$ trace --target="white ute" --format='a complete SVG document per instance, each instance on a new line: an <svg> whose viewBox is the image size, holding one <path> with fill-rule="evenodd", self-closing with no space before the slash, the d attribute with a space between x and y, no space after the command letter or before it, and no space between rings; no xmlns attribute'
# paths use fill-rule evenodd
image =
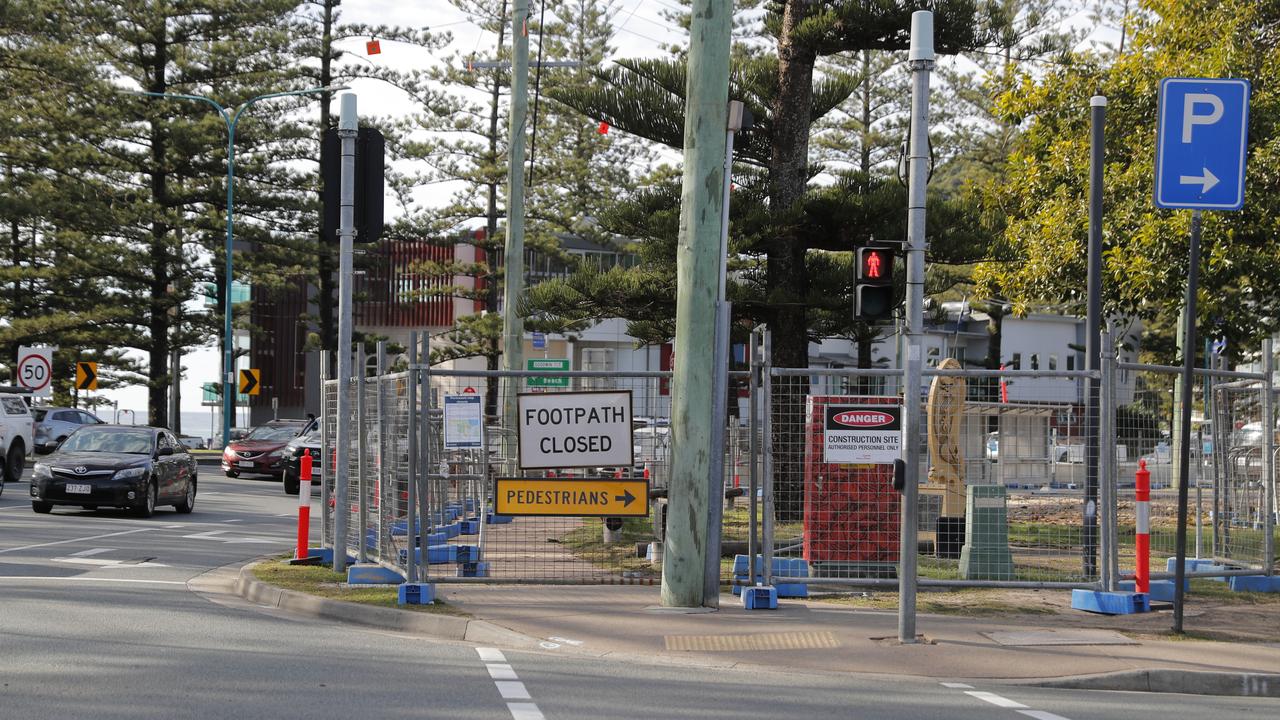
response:
<svg viewBox="0 0 1280 720"><path fill-rule="evenodd" d="M3 464L0 474L0 494L5 483L16 482L20 479L25 466L26 456L33 446L33 419L23 396L14 394L0 393L0 460Z"/></svg>

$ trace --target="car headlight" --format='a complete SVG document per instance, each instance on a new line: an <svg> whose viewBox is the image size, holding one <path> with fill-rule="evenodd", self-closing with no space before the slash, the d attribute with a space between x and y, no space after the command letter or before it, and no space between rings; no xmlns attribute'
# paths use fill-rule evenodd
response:
<svg viewBox="0 0 1280 720"><path fill-rule="evenodd" d="M148 468L144 466L138 466L124 469L117 472L114 477L120 480L144 477L148 473Z"/></svg>
<svg viewBox="0 0 1280 720"><path fill-rule="evenodd" d="M50 479L52 476L51 470L48 465L37 463L33 469L33 477L38 480L43 479Z"/></svg>

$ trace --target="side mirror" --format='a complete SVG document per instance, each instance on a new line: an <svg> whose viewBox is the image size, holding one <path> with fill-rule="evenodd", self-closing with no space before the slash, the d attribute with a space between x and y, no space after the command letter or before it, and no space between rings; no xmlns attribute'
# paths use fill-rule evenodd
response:
<svg viewBox="0 0 1280 720"><path fill-rule="evenodd" d="M174 451L172 447L162 447L157 450L157 457L169 456L173 455Z"/></svg>

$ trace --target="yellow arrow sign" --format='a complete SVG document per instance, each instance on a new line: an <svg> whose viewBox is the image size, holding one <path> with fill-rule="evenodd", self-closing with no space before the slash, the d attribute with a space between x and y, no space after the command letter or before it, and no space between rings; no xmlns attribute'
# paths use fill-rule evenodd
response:
<svg viewBox="0 0 1280 720"><path fill-rule="evenodd" d="M88 361L76 362L75 388L81 390L97 390L97 363Z"/></svg>
<svg viewBox="0 0 1280 720"><path fill-rule="evenodd" d="M648 483L647 479L513 478L497 478L495 490L495 513L501 515L530 516L558 516L643 517L648 515Z"/></svg>
<svg viewBox="0 0 1280 720"><path fill-rule="evenodd" d="M260 369L242 369L240 372L239 394L259 395L261 387L260 380Z"/></svg>

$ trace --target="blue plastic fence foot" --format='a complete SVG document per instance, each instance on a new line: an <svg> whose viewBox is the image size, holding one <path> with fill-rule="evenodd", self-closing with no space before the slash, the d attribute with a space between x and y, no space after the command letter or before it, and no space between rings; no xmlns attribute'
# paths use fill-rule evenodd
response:
<svg viewBox="0 0 1280 720"><path fill-rule="evenodd" d="M457 577L489 577L489 562L469 562L460 564L457 573Z"/></svg>
<svg viewBox="0 0 1280 720"><path fill-rule="evenodd" d="M398 604L403 605L414 605L433 604L435 593L433 584L427 583L402 583L398 589Z"/></svg>
<svg viewBox="0 0 1280 720"><path fill-rule="evenodd" d="M1260 592L1271 593L1280 592L1280 576L1233 576L1228 581L1230 589L1237 592Z"/></svg>
<svg viewBox="0 0 1280 720"><path fill-rule="evenodd" d="M1150 612L1149 596L1145 594L1130 592L1111 592L1080 589L1073 589L1072 594L1072 607L1079 610L1110 615L1130 614Z"/></svg>
<svg viewBox="0 0 1280 720"><path fill-rule="evenodd" d="M1166 602L1174 602L1174 580L1151 580L1149 583L1149 591L1148 596L1151 601ZM1122 591L1135 592L1135 581L1122 581L1117 584L1118 589ZM1184 588L1184 591L1189 589L1189 582L1184 581L1184 585L1188 586Z"/></svg>
<svg viewBox="0 0 1280 720"><path fill-rule="evenodd" d="M758 586L743 587L742 594L743 607L748 610L771 609L778 609L778 596L776 588L769 586Z"/></svg>
<svg viewBox="0 0 1280 720"><path fill-rule="evenodd" d="M392 584L398 584L404 582L404 577L397 572L376 564L356 564L348 568L347 583L353 585Z"/></svg>

